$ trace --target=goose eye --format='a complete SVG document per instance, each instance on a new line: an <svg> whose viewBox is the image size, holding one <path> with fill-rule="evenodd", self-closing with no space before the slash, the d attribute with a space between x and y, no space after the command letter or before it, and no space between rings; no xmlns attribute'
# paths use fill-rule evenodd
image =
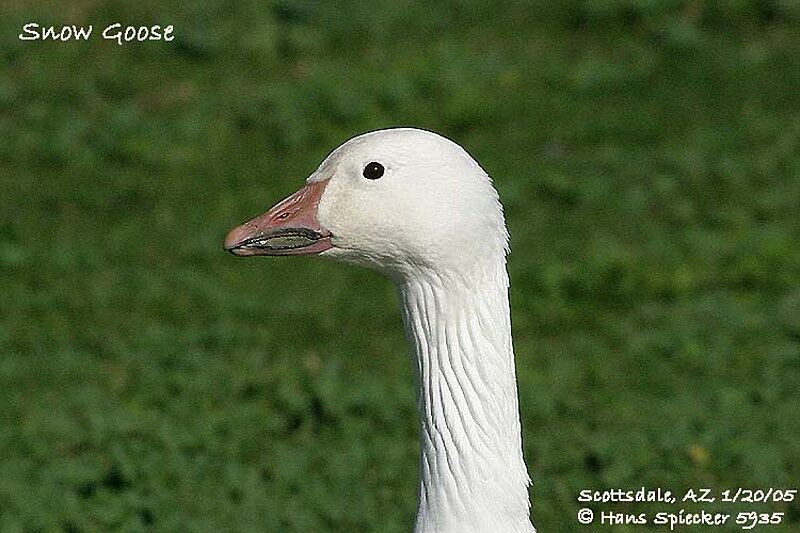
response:
<svg viewBox="0 0 800 533"><path fill-rule="evenodd" d="M369 162L365 167L363 171L363 176L368 179L373 180L379 179L384 173L384 167L380 163L374 162Z"/></svg>

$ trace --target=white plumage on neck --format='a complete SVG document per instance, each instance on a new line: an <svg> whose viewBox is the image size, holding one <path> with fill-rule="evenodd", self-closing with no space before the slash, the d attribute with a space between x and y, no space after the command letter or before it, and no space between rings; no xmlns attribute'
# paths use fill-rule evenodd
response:
<svg viewBox="0 0 800 533"><path fill-rule="evenodd" d="M414 532L535 532L529 518L528 473L522 457L521 434L508 302L508 279L502 257L498 266L473 278L442 279L436 276L419 276L399 283L404 323L414 357L419 417L420 452L418 506Z"/></svg>

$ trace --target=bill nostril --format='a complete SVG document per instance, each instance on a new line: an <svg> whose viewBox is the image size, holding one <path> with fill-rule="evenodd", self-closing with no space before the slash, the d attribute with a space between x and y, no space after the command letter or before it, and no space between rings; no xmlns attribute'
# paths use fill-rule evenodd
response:
<svg viewBox="0 0 800 533"><path fill-rule="evenodd" d="M277 216L277 219L282 220L288 218L289 214L289 212L283 212Z"/></svg>

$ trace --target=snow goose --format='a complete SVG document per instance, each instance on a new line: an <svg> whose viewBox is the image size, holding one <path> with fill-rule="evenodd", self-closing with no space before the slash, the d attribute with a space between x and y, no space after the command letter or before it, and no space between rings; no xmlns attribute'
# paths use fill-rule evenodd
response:
<svg viewBox="0 0 800 533"><path fill-rule="evenodd" d="M463 148L438 134L417 129L399 128L376 131L355 137L334 150L309 177L302 188L260 216L230 231L223 247L238 256L314 254L378 270L391 278L398 287L404 325L412 349L416 383L420 446L418 503L414 532L535 532L529 517L529 478L523 456L510 320L506 263L508 239L502 208L489 176Z"/></svg>

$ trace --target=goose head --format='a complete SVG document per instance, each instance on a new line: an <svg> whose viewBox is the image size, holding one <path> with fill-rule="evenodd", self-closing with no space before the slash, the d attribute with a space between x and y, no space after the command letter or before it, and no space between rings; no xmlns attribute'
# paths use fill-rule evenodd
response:
<svg viewBox="0 0 800 533"><path fill-rule="evenodd" d="M370 132L351 139L334 150L307 179L305 186L258 217L232 230L225 240L224 249L239 256L315 254L376 269L398 280L425 272L443 276L454 272L462 273L488 261L502 259L507 251L507 236L501 204L488 175L466 151L455 143L435 133L411 128L398 128Z"/></svg>

